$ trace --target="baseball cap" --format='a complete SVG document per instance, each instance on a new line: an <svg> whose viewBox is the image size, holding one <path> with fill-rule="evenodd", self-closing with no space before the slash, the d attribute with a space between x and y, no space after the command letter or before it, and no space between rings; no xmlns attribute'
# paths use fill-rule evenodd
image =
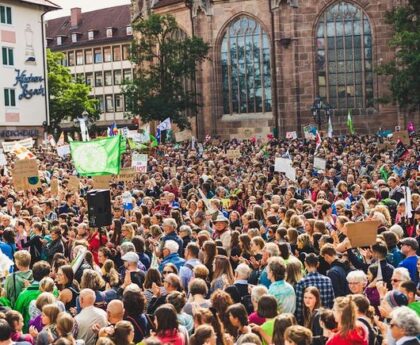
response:
<svg viewBox="0 0 420 345"><path fill-rule="evenodd" d="M130 262L133 262L137 263L139 261L139 257L137 253L133 252L129 252L127 253L120 258L124 261Z"/></svg>
<svg viewBox="0 0 420 345"><path fill-rule="evenodd" d="M414 238L404 238L400 240L401 245L406 245L410 246L413 250L417 250L419 247L418 241Z"/></svg>

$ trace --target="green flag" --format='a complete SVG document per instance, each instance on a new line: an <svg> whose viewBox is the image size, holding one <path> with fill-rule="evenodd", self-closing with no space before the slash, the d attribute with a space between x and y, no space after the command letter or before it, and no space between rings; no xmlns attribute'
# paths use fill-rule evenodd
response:
<svg viewBox="0 0 420 345"><path fill-rule="evenodd" d="M77 172L82 176L93 176L114 174L116 175L120 174L121 140L120 134L115 136L86 142L74 141L70 143L71 155Z"/></svg>
<svg viewBox="0 0 420 345"><path fill-rule="evenodd" d="M347 124L350 134L353 135L355 133L352 120L351 114L351 110L349 108L348 113L347 120Z"/></svg>
<svg viewBox="0 0 420 345"><path fill-rule="evenodd" d="M158 146L158 142L156 138L152 135L150 133L150 137L151 147L153 148Z"/></svg>
<svg viewBox="0 0 420 345"><path fill-rule="evenodd" d="M121 135L120 134L121 139L120 144L120 152L121 154L126 152L127 148L127 142L126 138Z"/></svg>
<svg viewBox="0 0 420 345"><path fill-rule="evenodd" d="M136 142L131 138L128 139L128 144L131 150L143 150L148 149L148 147L147 145Z"/></svg>

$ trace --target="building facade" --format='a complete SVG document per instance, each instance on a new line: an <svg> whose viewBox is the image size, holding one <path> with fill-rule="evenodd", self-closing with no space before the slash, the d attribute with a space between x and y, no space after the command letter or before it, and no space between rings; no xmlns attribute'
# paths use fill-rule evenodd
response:
<svg viewBox="0 0 420 345"><path fill-rule="evenodd" d="M121 91L122 80L132 78L133 69L129 57L130 45L133 37L131 28L130 5L124 5L82 13L81 8L72 8L70 16L49 20L46 27L48 47L53 51L64 53L64 65L68 66L73 76L91 86L92 90L91 95L99 100L100 119L96 123L97 127L107 126L114 122L118 124L125 124L131 121L124 118L125 108L124 98Z"/></svg>
<svg viewBox="0 0 420 345"><path fill-rule="evenodd" d="M202 107L198 116L198 137L202 138L207 134L225 137L241 137L264 136L275 129L282 137L289 131L297 131L301 136L303 126L315 123L311 109L317 96L333 108L331 119L335 135L347 133L346 125L347 113L351 113L356 133L375 133L379 128L392 130L398 125L404 128L408 121L420 122L419 113L408 119L401 114L396 106L379 104L377 100L389 94L386 77L377 76L374 72L378 65L393 58L394 52L388 44L393 32L391 27L385 23L385 13L403 2L398 0L373 1L369 0L193 0L188 2L179 0L139 0L132 3L133 21L151 11L162 14L167 13L174 15L181 29L189 35L201 36L210 46L209 59L197 69L197 87ZM324 117L322 129L326 132L328 119ZM195 119L192 123L195 128Z"/></svg>
<svg viewBox="0 0 420 345"><path fill-rule="evenodd" d="M24 0L20 1L6 0L0 0L0 43L1 51L0 80L0 141L12 140L30 137L38 138L43 136L43 124L48 118L48 99L47 95L44 23L43 18L46 12L60 7L47 0Z"/></svg>

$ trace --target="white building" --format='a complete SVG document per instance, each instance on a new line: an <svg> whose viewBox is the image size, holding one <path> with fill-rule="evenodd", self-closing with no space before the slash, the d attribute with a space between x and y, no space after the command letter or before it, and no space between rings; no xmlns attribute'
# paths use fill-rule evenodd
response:
<svg viewBox="0 0 420 345"><path fill-rule="evenodd" d="M13 140L28 137L43 137L43 124L48 118L48 103L46 79L46 60L44 38L44 14L49 11L61 8L48 0L0 0L0 46L1 50L0 67L0 140Z"/></svg>
<svg viewBox="0 0 420 345"><path fill-rule="evenodd" d="M122 80L132 78L133 66L129 59L129 52L132 39L130 5L122 5L83 13L80 8L72 8L69 16L48 20L46 28L48 46L52 51L64 53L65 57L63 64L68 66L73 76L93 87L91 95L99 100L100 119L96 123L98 129L105 128L114 122L120 125L125 124L131 124L131 120L123 119L126 108L121 89Z"/></svg>

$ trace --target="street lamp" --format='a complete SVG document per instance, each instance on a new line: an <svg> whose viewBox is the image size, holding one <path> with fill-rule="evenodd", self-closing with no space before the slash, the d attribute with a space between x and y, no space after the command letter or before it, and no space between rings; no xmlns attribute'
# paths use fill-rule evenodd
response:
<svg viewBox="0 0 420 345"><path fill-rule="evenodd" d="M323 102L321 98L318 95L315 99L311 109L313 117L316 122L318 126L318 130L320 131L321 130L322 122L322 113L323 111L328 123L329 117L330 117L332 113L332 109L330 105L326 103Z"/></svg>

